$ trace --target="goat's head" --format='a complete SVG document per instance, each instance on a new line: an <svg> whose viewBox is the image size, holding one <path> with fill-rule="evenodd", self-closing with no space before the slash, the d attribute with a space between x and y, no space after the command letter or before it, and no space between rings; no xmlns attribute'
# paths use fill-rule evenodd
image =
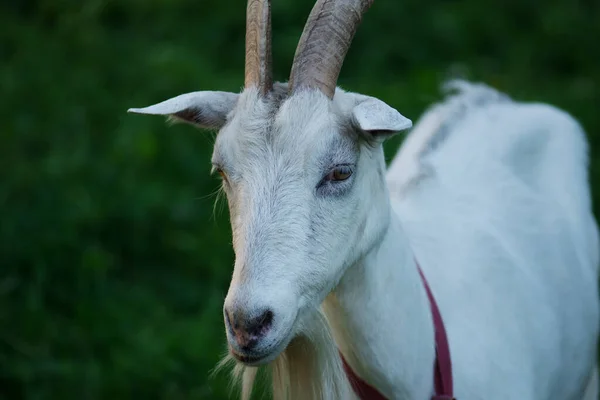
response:
<svg viewBox="0 0 600 400"><path fill-rule="evenodd" d="M238 360L250 365L258 365L274 359L296 335L302 335L306 320L338 282L344 271L372 247L387 227L389 212L382 143L385 138L411 126L411 121L380 100L367 96L341 91L336 84L343 60L362 16L374 0L319 0L311 13L299 43L288 84L272 84L270 38L270 5L268 0L248 0L247 16L245 88L241 94L203 91L185 94L146 108L129 110L136 113L164 115L202 127L218 130L212 161L214 171L221 175L229 206L236 259L231 284L225 301L224 315L230 351Z"/></svg>

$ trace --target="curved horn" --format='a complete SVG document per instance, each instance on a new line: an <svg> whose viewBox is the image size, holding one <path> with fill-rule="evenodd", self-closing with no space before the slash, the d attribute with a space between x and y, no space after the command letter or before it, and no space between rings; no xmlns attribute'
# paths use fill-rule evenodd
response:
<svg viewBox="0 0 600 400"><path fill-rule="evenodd" d="M301 87L312 87L317 88L331 99L334 94L337 81L343 62L363 15L375 0L318 0L312 10L300 39L296 52L290 76L289 86L291 93Z"/></svg>
<svg viewBox="0 0 600 400"><path fill-rule="evenodd" d="M272 63L271 40L271 7L270 0L248 0L246 18L246 45L245 68L245 87L257 86L264 96L272 90Z"/></svg>

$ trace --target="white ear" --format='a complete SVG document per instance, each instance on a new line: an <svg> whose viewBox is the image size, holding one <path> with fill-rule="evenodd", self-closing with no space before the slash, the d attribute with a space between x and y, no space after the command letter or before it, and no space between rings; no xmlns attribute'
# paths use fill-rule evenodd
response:
<svg viewBox="0 0 600 400"><path fill-rule="evenodd" d="M189 123L202 128L209 129L219 129L225 124L228 114L235 106L239 95L235 93L216 91L199 91L180 95L156 104L143 108L130 108L128 112L143 114L168 116L171 119Z"/></svg>
<svg viewBox="0 0 600 400"><path fill-rule="evenodd" d="M412 128L412 121L402 115L396 110L377 98L371 97L366 97L366 99L357 104L352 110L352 115L357 126L364 131L378 136L382 134L388 136L393 133L407 129Z"/></svg>

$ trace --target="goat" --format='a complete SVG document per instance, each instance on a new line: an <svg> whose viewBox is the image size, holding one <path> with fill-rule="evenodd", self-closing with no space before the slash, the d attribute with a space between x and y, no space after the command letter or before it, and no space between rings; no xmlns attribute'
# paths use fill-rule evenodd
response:
<svg viewBox="0 0 600 400"><path fill-rule="evenodd" d="M148 107L128 110L135 113L160 115L205 129L218 130L212 158L213 172L220 174L229 205L235 262L232 279L224 304L224 320L230 355L242 379L242 398L250 398L257 367L271 365L273 398L338 400L355 397L343 368L339 351L357 375L389 399L428 399L433 393L432 365L435 359L434 326L429 302L418 272L417 260L429 283L444 320L452 356L455 394L458 399L589 400L598 397L597 341L600 325L598 286L599 267L598 228L592 212L588 175L588 149L584 131L570 114L547 104L518 102L485 85L454 81L455 92L425 112L406 138L387 172L382 145L387 138L412 127L412 122L382 100L336 87L342 63L361 19L374 0L317 0L300 39L288 83L273 83L271 68L271 21L269 0L248 0L247 11L245 87L241 93L201 91L181 95Z"/></svg>

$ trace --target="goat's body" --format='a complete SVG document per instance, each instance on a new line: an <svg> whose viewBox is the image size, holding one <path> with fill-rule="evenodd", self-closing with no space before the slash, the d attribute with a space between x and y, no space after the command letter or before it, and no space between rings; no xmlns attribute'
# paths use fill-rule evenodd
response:
<svg viewBox="0 0 600 400"><path fill-rule="evenodd" d="M348 400L352 394L338 355L338 348L355 371L390 400L427 400L433 392L434 334L430 305L416 265L416 259L426 275L443 316L450 344L456 398L464 400L594 400L598 395L598 373L595 367L600 316L598 292L599 259L597 226L592 213L588 177L587 142L583 131L572 117L548 105L518 103L485 86L459 83L460 93L427 112L407 138L386 173L382 143L391 133L408 128L410 121L379 99L338 90L332 100L313 90L300 91L289 97L279 84L265 100L253 87L238 95L224 92L200 92L185 94L134 112L173 116L203 127L221 126L213 154L213 166L222 173L230 210L236 263L225 307L230 354L248 367L243 374L242 399L250 398L256 366L272 362L274 398L290 400ZM316 310L321 303L325 318Z"/></svg>
<svg viewBox="0 0 600 400"><path fill-rule="evenodd" d="M442 313L449 338L453 364L456 396L460 399L538 399L577 400L583 397L596 361L596 348L599 325L598 272L598 238L596 224L592 215L587 168L587 147L584 132L570 116L547 105L516 103L487 88L466 85L463 92L429 112L417 125L389 169L387 178L394 207L416 258L427 276Z"/></svg>
<svg viewBox="0 0 600 400"><path fill-rule="evenodd" d="M272 83L271 57L270 0L247 1L245 88L242 93L203 91L182 94L145 108L131 108L131 112L166 116L201 128L218 129L211 162L222 180L229 207L235 262L231 283L223 306L229 355L240 363L235 370L242 379L242 399L249 399L257 366L271 364L273 373L273 396L283 400L347 400L353 393L343 370L338 349L356 372L389 399L426 400L433 394L434 332L430 306L415 260L425 273L445 321L453 363L455 395L461 400L590 400L598 395L596 354L600 317L598 293L598 230L591 210L586 137L572 117L550 106L518 103L485 86L457 83L462 92L426 113L406 140L387 173L382 145L389 137L412 126L412 122L380 99L335 88L340 69L360 20L374 0L317 0L299 42L288 85Z"/></svg>
<svg viewBox="0 0 600 400"><path fill-rule="evenodd" d="M462 84L463 92L427 112L408 137L387 172L388 191L375 194L371 201L383 208L386 203L379 196L389 196L389 224L383 232L363 237L376 244L346 270L323 307L335 344L329 338L326 324L307 322L304 328L313 357L287 349L275 362L276 376L285 376L290 383L274 379L274 393L288 393L277 398L334 400L352 398L334 347L338 346L355 372L391 400L427 400L433 391L434 331L428 300L416 267L415 258L427 277L443 316L449 340L453 366L455 395L458 399L481 400L595 400L598 396L598 370L595 365L600 316L598 292L598 234L589 194L586 138L580 127L568 114L547 105L517 103L487 87ZM377 191L366 186L359 189L370 194Z"/></svg>

